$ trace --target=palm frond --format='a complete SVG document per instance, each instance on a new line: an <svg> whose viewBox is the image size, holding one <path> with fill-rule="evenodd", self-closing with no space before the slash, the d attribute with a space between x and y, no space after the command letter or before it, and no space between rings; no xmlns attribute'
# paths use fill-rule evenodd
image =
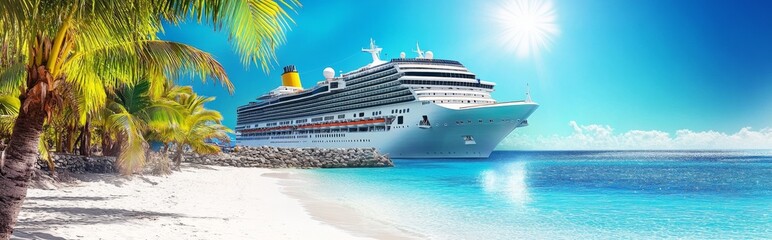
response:
<svg viewBox="0 0 772 240"><path fill-rule="evenodd" d="M229 35L238 54L242 57L241 61L246 65L253 63L261 66L264 71L268 71L276 59L275 50L278 46L285 43L285 31L290 29L289 23L294 23L286 10L293 11L302 5L296 0L282 1L264 0L218 0L206 1L184 0L182 1L169 1L163 15L168 21L177 24L186 19L182 16L191 16L196 18L199 23L209 23L217 30L224 28L229 31Z"/></svg>
<svg viewBox="0 0 772 240"><path fill-rule="evenodd" d="M175 102L167 100L157 100L150 106L146 109L144 113L146 117L146 121L148 125L151 129L159 129L180 124L181 121L183 121L183 115L182 111L181 106Z"/></svg>
<svg viewBox="0 0 772 240"><path fill-rule="evenodd" d="M20 101L18 97L13 95L0 95L0 115L8 115L15 116L19 111L20 105Z"/></svg>
<svg viewBox="0 0 772 240"><path fill-rule="evenodd" d="M12 132L14 123L16 119L16 115L0 115L0 139L5 138L10 136Z"/></svg>
<svg viewBox="0 0 772 240"><path fill-rule="evenodd" d="M0 93L14 94L18 95L22 89L26 87L25 79L27 74L25 64L23 63L17 63L5 68L0 69Z"/></svg>
<svg viewBox="0 0 772 240"><path fill-rule="evenodd" d="M112 45L77 53L63 67L63 71L67 73L67 81L73 84L84 93L85 99L90 99L86 106L90 109L95 109L105 104L104 88L115 88L121 84L133 84L139 79L143 79L149 72L164 72L166 79L176 79L187 73L192 77L197 75L204 82L211 78L219 82L231 92L234 88L220 63L215 60L211 55L188 45L173 42L157 40L144 40L135 42Z"/></svg>
<svg viewBox="0 0 772 240"><path fill-rule="evenodd" d="M56 168L55 163L52 158L47 144L44 137L41 137L39 141L38 147L38 151L40 155L41 160L42 159L47 163L49 171L53 174L57 173L56 172Z"/></svg>
<svg viewBox="0 0 772 240"><path fill-rule="evenodd" d="M121 149L121 153L118 158L118 164L121 170L124 175L130 175L139 170L144 166L146 161L146 157L145 152L147 148L147 144L141 133L134 132L130 132L126 142Z"/></svg>
<svg viewBox="0 0 772 240"><path fill-rule="evenodd" d="M144 151L147 145L141 130L145 127L141 120L127 112L124 111L119 113L111 115L109 119L112 127L119 131L123 132L126 138L121 147L121 153L118 158L118 164L122 172L127 175L131 174L143 166L145 162L145 156ZM121 109L121 106L113 106L114 108Z"/></svg>
<svg viewBox="0 0 772 240"><path fill-rule="evenodd" d="M34 5L33 1L25 0L4 0L0 2L0 27L7 31L18 31L24 28L27 24L34 8Z"/></svg>

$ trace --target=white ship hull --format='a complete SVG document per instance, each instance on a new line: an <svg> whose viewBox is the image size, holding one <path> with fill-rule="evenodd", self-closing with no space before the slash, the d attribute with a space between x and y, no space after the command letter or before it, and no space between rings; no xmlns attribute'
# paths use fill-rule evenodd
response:
<svg viewBox="0 0 772 240"><path fill-rule="evenodd" d="M300 134L285 136L270 136L250 139L245 137L238 141L237 145L254 146L297 147L302 148L314 147L319 148L376 148L394 158L487 158L502 139L518 127L528 125L525 121L537 108L538 104L531 102L512 102L481 105L454 109L423 101L414 101L405 103L378 107L360 109L366 112L379 111L390 114L393 109L409 109L409 111L394 115L392 117L403 116L403 124L392 122L388 131L344 132L338 129L326 129L319 133ZM420 123L424 115L429 116L430 127Z"/></svg>

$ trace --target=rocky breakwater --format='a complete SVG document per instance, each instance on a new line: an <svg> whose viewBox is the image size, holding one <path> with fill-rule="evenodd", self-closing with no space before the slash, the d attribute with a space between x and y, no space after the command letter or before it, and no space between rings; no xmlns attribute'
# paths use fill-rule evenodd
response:
<svg viewBox="0 0 772 240"><path fill-rule="evenodd" d="M242 167L275 168L355 168L378 167L392 167L393 163L389 157L381 154L375 148L357 148L335 149L305 148L250 147L236 147L232 152L213 155L208 155L186 154L183 161L197 164Z"/></svg>
<svg viewBox="0 0 772 240"><path fill-rule="evenodd" d="M66 171L72 173L116 173L119 172L115 163L116 159L115 157L96 156L89 157L77 155L65 154L51 154L51 158L55 164L55 168L59 171ZM37 162L40 169L48 171L48 165L46 161L41 159Z"/></svg>

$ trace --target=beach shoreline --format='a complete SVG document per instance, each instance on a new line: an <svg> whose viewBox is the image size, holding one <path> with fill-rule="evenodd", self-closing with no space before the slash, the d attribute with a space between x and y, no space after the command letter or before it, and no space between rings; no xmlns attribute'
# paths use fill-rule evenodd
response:
<svg viewBox="0 0 772 240"><path fill-rule="evenodd" d="M53 190L29 189L28 194L13 235L14 239L312 239L368 239L367 235L384 237L391 239L396 237L374 234L355 234L328 223L310 213L315 211L295 195L288 194L284 181L280 176L294 171L282 170L191 165L185 164L181 171L168 176L136 176L128 178L110 174L83 174L73 176L79 181ZM303 186L294 184L295 191Z"/></svg>
<svg viewBox="0 0 772 240"><path fill-rule="evenodd" d="M309 170L288 169L280 173L269 173L264 175L280 179L279 184L283 186L283 193L299 201L306 210L314 219L331 225L348 232L355 236L360 237L379 239L426 239L426 236L396 223L388 222L370 213L365 212L350 205L343 199L332 199L323 197L319 192L323 187L316 182Z"/></svg>

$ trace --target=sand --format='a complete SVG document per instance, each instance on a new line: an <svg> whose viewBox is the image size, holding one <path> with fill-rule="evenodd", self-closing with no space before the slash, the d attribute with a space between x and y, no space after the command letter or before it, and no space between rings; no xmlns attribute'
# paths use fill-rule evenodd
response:
<svg viewBox="0 0 772 240"><path fill-rule="evenodd" d="M189 166L169 176L135 176L131 179L113 175L99 174L77 175L78 181L72 186L60 187L54 190L30 189L14 234L16 239L363 239L363 233L354 234L320 221L325 218L311 216L297 196L289 196L282 183L284 174L289 174L293 170L275 170L251 168L237 168L198 166ZM329 213L328 217L347 218L337 213ZM401 238L394 235L378 235L387 238Z"/></svg>

